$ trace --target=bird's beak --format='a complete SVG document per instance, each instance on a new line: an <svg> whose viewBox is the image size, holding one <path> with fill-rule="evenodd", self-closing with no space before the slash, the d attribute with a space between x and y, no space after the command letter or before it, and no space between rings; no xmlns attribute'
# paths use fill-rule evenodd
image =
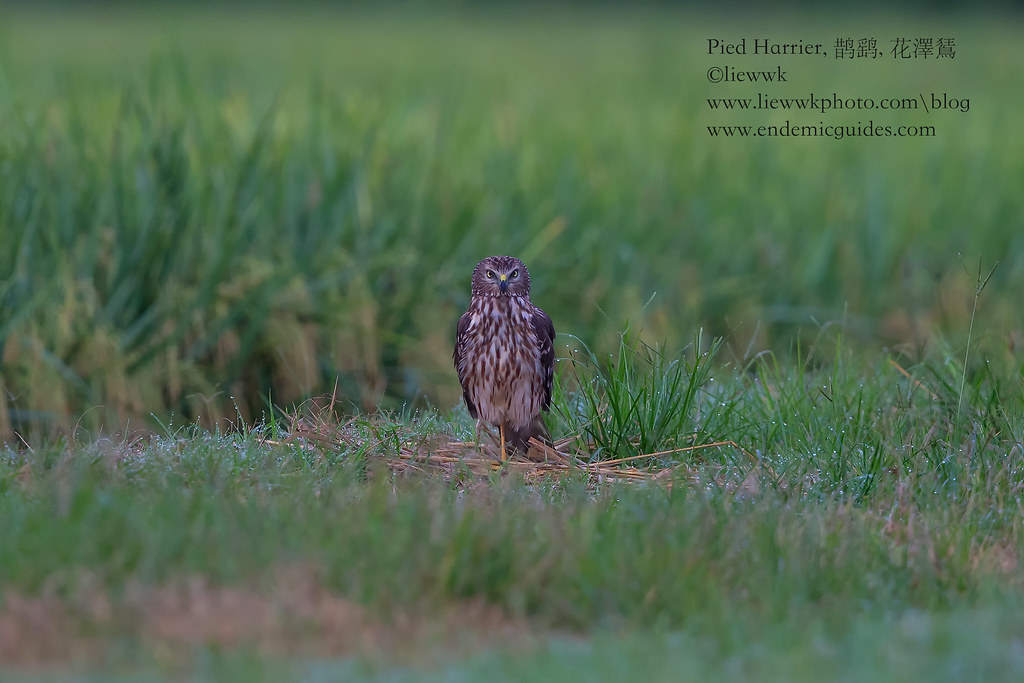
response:
<svg viewBox="0 0 1024 683"><path fill-rule="evenodd" d="M499 278L499 283L500 291L503 293L507 292L508 285L507 276L506 274L501 274L497 277Z"/></svg>

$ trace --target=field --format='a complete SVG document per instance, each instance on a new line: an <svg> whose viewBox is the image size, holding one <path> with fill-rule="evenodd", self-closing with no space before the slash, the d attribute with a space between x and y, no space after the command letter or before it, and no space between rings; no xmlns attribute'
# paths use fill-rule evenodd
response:
<svg viewBox="0 0 1024 683"><path fill-rule="evenodd" d="M1024 201L1024 140L1016 116L1023 108L1020 19L1005 15L730 18L674 11L370 13L99 9L7 11L0 26L0 580L0 670L6 679L122 678L544 680L1009 680L1024 674L1021 492L1024 487ZM532 464L481 465L479 456L433 468L427 457L473 437L451 364L451 343L476 260L491 253L516 253L530 265L534 296L559 330L559 375L549 427L575 456L574 467L543 478ZM919 93L970 97L969 112L709 113L706 98L757 94L707 82L707 37L834 41L842 36L956 35L956 59L786 62L792 78L768 96L914 97ZM711 138L707 125L784 122L934 124L934 138Z"/></svg>

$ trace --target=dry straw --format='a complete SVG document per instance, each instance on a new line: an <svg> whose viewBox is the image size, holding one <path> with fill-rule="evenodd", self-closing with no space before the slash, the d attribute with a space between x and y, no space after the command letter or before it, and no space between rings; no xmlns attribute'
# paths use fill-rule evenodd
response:
<svg viewBox="0 0 1024 683"><path fill-rule="evenodd" d="M513 455L503 464L496 437L487 429L480 430L481 442L445 440L442 436L397 435L393 432L382 433L374 429L372 423L357 423L354 419L338 425L321 416L293 418L289 436L275 444L297 444L313 449L323 448L355 451L380 460L394 473L431 472L452 476L468 473L480 477L488 477L496 473L515 473L528 482L570 475L584 475L594 483L609 481L637 482L686 479L695 481L698 474L684 463L664 464L665 457L717 447L732 447L759 465L757 458L730 439L614 459L596 460L578 436L571 436L546 444L532 438L528 453Z"/></svg>

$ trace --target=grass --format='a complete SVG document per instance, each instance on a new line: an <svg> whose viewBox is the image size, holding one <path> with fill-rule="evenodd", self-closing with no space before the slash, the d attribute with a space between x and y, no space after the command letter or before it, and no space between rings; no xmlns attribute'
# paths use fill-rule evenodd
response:
<svg viewBox="0 0 1024 683"><path fill-rule="evenodd" d="M579 668L578 676L614 677L613 671L644 671L663 679L678 668L692 680L758 677L763 668L796 680L851 668L852 680L910 675L957 681L967 669L997 679L1021 673L1014 632L1021 590L1021 434L1024 392L995 388L989 377L965 388L959 429L957 393L943 394L942 371L956 387L957 368L900 368L884 359L866 367L859 355L839 350L831 365L784 376L768 357L744 373L719 373L698 385L682 380L692 411L656 444L703 443L726 433L755 455L724 447L655 455L641 462L664 476L634 483L589 476L584 467L526 483L512 466L486 472L452 463L442 476L415 473L396 458L407 448L424 458L473 431L471 420L432 413L368 416L344 424L350 437L327 442L307 439L283 422L258 424L230 434L214 434L190 425L159 436L101 440L6 452L0 466L0 514L6 523L0 561L6 596L0 614L7 664L23 671L182 672L212 677L357 676L477 675L494 667L511 679ZM684 359L650 362L655 351L624 346L613 377L633 377L629 406L650 405L680 368L694 376ZM556 394L555 430L568 430L589 390L595 415L608 415L621 394L581 388ZM576 445L598 461L613 454L599 445L606 431L583 432ZM635 450L638 432L617 437Z"/></svg>
<svg viewBox="0 0 1024 683"><path fill-rule="evenodd" d="M508 252L522 256L532 269L535 299L552 315L560 332L576 336L598 355L617 351L616 331L628 328L649 345L680 349L700 327L728 344L721 360L744 364L764 349L788 358L826 323L844 320L848 342L870 350L884 344L907 353L909 363L941 353L936 338L963 347L975 283L964 279L957 255L1000 262L976 321L979 349L994 361L1020 368L1018 291L1024 286L1016 178L1022 177L1022 137L1005 113L1024 104L1001 84L1017 80L1014 21L958 23L959 54L953 61L900 66L814 60L781 96L834 90L837 78L859 97L924 89L971 95L976 104L967 114L905 112L897 122L936 124L937 138L883 142L809 140L726 142L706 137L706 96L737 94L709 89L699 45L723 24L715 16L662 13L554 15L540 25L528 16L446 15L415 23L396 16L308 10L297 15L80 11L46 14L11 9L0 35L0 175L0 285L3 382L0 435L40 436L83 427L117 432L126 424L154 427L150 414L225 428L237 415L258 420L270 398L279 407L334 390L352 410L455 405L459 396L449 358L455 320L466 304L468 273L484 254ZM925 17L891 17L848 25L851 32L946 30ZM806 20L808 30L831 36L833 24Z"/></svg>
<svg viewBox="0 0 1024 683"><path fill-rule="evenodd" d="M657 12L529 15L443 14L418 23L397 15L307 10L286 16L167 10L49 13L8 11L0 30L0 448L0 664L4 679L439 679L868 680L1020 678L1024 416L1019 296L1024 276L1019 190L1024 140L1009 113L1020 109L1016 18L958 21L956 60L898 65L815 61L791 66L799 80L773 97L848 88L851 96L905 95L920 89L972 97L971 112L941 116L907 112L894 123L934 123L940 134L932 140L710 140L704 97L737 93L709 89L700 44L710 35L755 27L709 15ZM552 315L560 335L548 462L499 465L471 444L475 424L459 405L450 349L473 263L494 252L518 253L531 266L535 300ZM950 30L935 18L888 16L842 24L855 35ZM835 35L835 21L801 18L802 32ZM782 39L794 22L755 26Z"/></svg>
<svg viewBox="0 0 1024 683"><path fill-rule="evenodd" d="M559 389L567 392L554 398L570 433L583 435L592 445L592 455L595 459L632 458L661 450L683 447L678 438L704 436L715 429L715 425L699 423L698 397L710 377L711 365L722 341L715 340L704 350L700 334L693 345L694 358L688 363L682 357L669 359L663 351L622 338L616 356L600 359L586 347L566 358L570 369L562 375Z"/></svg>

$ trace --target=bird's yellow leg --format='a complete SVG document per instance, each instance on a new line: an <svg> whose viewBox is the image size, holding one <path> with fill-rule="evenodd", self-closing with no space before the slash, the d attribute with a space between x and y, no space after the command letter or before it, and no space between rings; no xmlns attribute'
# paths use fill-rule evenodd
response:
<svg viewBox="0 0 1024 683"><path fill-rule="evenodd" d="M501 441L501 451L502 463L507 462L508 458L508 455L506 451L504 429L504 424L503 422L499 424L500 437Z"/></svg>

